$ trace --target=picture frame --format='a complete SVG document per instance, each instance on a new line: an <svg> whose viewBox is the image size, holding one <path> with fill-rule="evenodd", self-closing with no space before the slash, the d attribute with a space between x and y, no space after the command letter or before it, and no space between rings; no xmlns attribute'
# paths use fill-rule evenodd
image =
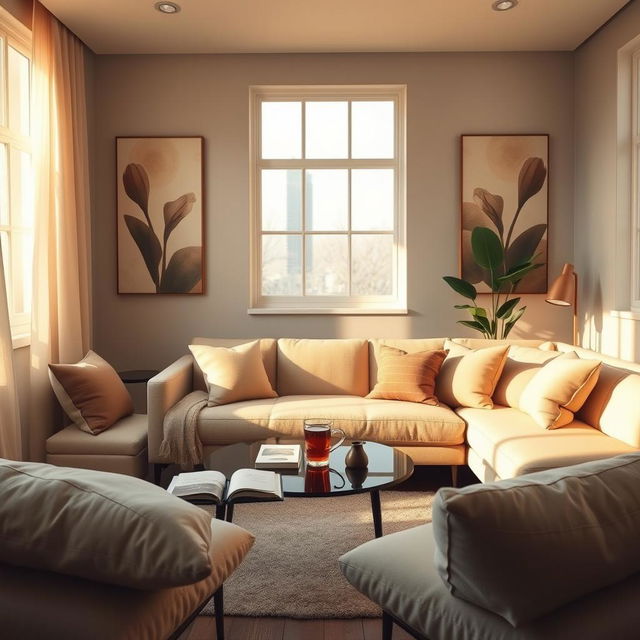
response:
<svg viewBox="0 0 640 640"><path fill-rule="evenodd" d="M471 234L476 226L487 226L499 236L505 252L507 268L512 268L533 256L540 267L527 274L515 287L518 294L543 294L547 292L548 280L549 186L549 134L462 134L461 139L461 191L459 265L460 277L472 283L480 294L491 292L487 282L488 274L474 261L471 246Z"/></svg>
<svg viewBox="0 0 640 640"><path fill-rule="evenodd" d="M204 154L204 138L200 136L119 136L115 138L116 154L116 222L117 246L117 294L156 294L201 295L205 293Z"/></svg>

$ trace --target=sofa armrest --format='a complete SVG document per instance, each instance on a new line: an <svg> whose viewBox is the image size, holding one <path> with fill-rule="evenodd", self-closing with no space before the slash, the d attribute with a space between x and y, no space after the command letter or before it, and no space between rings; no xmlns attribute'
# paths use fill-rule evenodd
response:
<svg viewBox="0 0 640 640"><path fill-rule="evenodd" d="M158 455L163 436L163 421L168 410L193 390L193 357L189 354L183 356L149 380L147 387L148 427L148 450L149 462L154 463L162 462Z"/></svg>

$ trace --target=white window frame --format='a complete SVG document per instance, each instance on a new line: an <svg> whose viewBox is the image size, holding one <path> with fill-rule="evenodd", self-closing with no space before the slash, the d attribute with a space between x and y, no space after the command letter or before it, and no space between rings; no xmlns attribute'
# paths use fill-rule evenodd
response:
<svg viewBox="0 0 640 640"><path fill-rule="evenodd" d="M12 198L11 175L12 150L27 152L32 156L32 149L31 138L9 128L8 65L8 58L9 46L13 48L30 60L30 84L33 73L32 64L32 46L31 31L4 9L0 7L0 36L2 40L2 81L4 85L0 90L3 102L0 123L0 143L7 144L7 166L9 189L8 195L9 207L9 225L0 225L0 231L9 232L9 240L12 245L15 232L28 232L33 233L33 229L12 223ZM13 309L14 285L11 274L20 271L17 264L17 258L18 252L12 248L10 252L11 260L9 268L12 273L6 274L7 293L9 306L9 316L14 348L29 345L31 318L31 312L15 313Z"/></svg>
<svg viewBox="0 0 640 640"><path fill-rule="evenodd" d="M640 71L640 48L632 54L632 67L631 90L632 101L631 120L631 185L632 189L631 198L631 289L630 293L631 311L640 313L640 183L638 175L640 168L640 83L638 75Z"/></svg>
<svg viewBox="0 0 640 640"><path fill-rule="evenodd" d="M314 86L250 86L250 204L251 252L250 303L248 314L407 314L406 254L406 85L332 85ZM393 276L393 294L388 296L263 296L261 289L261 250L262 246L260 177L262 169L310 169L314 168L338 168L347 169L370 168L393 168L395 172L395 198L394 231ZM263 101L325 101L381 100L393 101L395 105L395 140L394 159L351 159L351 140L349 140L349 159L321 159L269 160L261 158L261 106ZM305 223L303 215L302 230L277 233L303 236L302 274L304 279ZM305 129L303 118L302 125L302 148L304 157ZM350 228L340 233L350 236L356 233ZM349 213L351 204L349 195Z"/></svg>

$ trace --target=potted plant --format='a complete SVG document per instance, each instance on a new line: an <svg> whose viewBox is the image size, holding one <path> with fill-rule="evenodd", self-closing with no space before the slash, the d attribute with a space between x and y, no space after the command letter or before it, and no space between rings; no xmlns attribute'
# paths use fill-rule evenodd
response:
<svg viewBox="0 0 640 640"><path fill-rule="evenodd" d="M478 331L486 338L506 338L526 310L526 306L517 308L521 300L516 294L518 284L528 273L544 265L536 261L539 256L534 253L546 229L544 224L534 225L512 240L515 225L527 201L542 189L547 171L541 158L530 157L526 159L521 168L518 179L518 205L505 238L502 215L504 202L502 197L479 187L474 190L474 199L478 207L486 216L488 226L476 226L471 232L471 245L472 255L480 273L479 280L483 280L490 288L490 304L488 309L477 305L478 292L474 284L465 279L449 276L443 278L452 289L471 302L454 306L466 310L471 314L471 320L459 320L458 323Z"/></svg>

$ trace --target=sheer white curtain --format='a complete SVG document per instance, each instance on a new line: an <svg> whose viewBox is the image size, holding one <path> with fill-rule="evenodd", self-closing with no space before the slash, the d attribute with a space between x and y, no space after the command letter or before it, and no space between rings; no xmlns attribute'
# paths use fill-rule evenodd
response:
<svg viewBox="0 0 640 640"><path fill-rule="evenodd" d="M13 349L4 270L2 256L2 251L0 246L0 458L6 458L16 460L22 459L22 447L20 425L19 408L14 379L13 358Z"/></svg>
<svg viewBox="0 0 640 640"><path fill-rule="evenodd" d="M31 460L44 460L46 438L59 427L57 406L50 387L47 369L48 363L73 362L82 358L90 346L91 335L90 274L90 207L85 79L85 45L36 0L34 4L33 29L33 140L35 175L35 233L31 351L31 381L29 414L29 446Z"/></svg>

